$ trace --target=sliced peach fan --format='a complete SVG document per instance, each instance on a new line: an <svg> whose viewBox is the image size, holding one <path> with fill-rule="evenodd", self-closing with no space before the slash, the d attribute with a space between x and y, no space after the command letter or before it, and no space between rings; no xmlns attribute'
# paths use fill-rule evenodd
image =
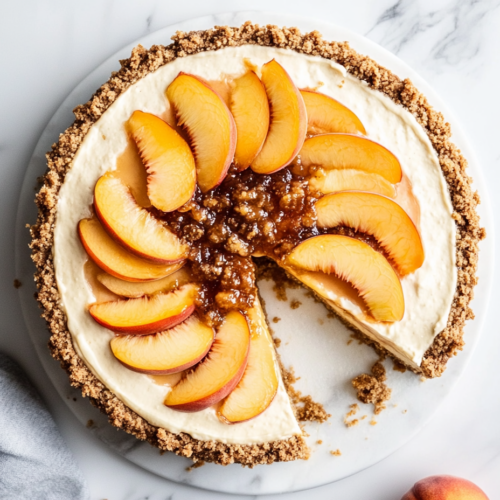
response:
<svg viewBox="0 0 500 500"><path fill-rule="evenodd" d="M112 339L110 343L111 350L116 358L128 368L137 372L155 375L166 375L180 372L194 366L206 355L214 340L214 331L200 320L197 315L192 315L184 322L170 329L151 335L135 335L119 336Z"/></svg>
<svg viewBox="0 0 500 500"><path fill-rule="evenodd" d="M341 133L360 134L365 135L366 131L362 123L355 113L345 106L336 100L326 95L319 92L307 89L300 89L306 107L308 120L307 134L314 135L324 133Z"/></svg>
<svg viewBox="0 0 500 500"><path fill-rule="evenodd" d="M309 271L320 271L327 274L335 274L353 285L364 300L373 318L377 321L383 321L392 322L402 320L404 313L404 298L401 284L397 275L384 256L373 249L367 244L359 240L341 235L323 235L310 238L299 244L289 255L286 260L286 264Z"/></svg>
<svg viewBox="0 0 500 500"><path fill-rule="evenodd" d="M288 74L280 64L273 59L262 67L262 81L265 87L271 109L270 129L262 149L250 166L256 173L267 174L275 172L285 167L291 163L300 150L305 138L307 123L307 114L302 96Z"/></svg>
<svg viewBox="0 0 500 500"><path fill-rule="evenodd" d="M230 394L242 377L247 363L250 343L250 332L247 320L243 314L237 311L231 311L227 315L222 325L217 332L215 340L206 358L182 379L166 396L165 405L177 411L190 412L200 411L216 404Z"/></svg>
<svg viewBox="0 0 500 500"><path fill-rule="evenodd" d="M190 200L195 190L196 184L196 175L195 162L191 150L185 140L172 128L165 122L154 115L140 111L135 111L127 123L127 127L138 148L139 153L147 173L147 192L153 206L165 212L176 210Z"/></svg>
<svg viewBox="0 0 500 500"><path fill-rule="evenodd" d="M395 264L401 275L412 273L424 263L424 251L419 233L413 222L403 209L396 203L388 198L374 193L356 192L341 192L324 196L316 202L316 206L318 218L318 226L322 228L330 228L338 226L348 226L360 232L374 236Z"/></svg>
<svg viewBox="0 0 500 500"><path fill-rule="evenodd" d="M231 98L230 109L235 121L237 130L237 140L234 161L236 166L240 171L245 169L250 165L262 148L268 132L270 119L270 115L269 104L264 86L258 77L252 70L245 74L234 81L231 93Z"/></svg>
<svg viewBox="0 0 500 500"><path fill-rule="evenodd" d="M198 180L198 184L202 192L207 192L221 183L225 177L233 159L236 145L236 127L233 117L221 97L211 88L209 84L199 77L181 72L169 86L166 92L167 97L173 106L178 120L178 125L186 130L190 138L195 157Z"/></svg>
<svg viewBox="0 0 500 500"><path fill-rule="evenodd" d="M340 169L352 169L377 174L383 177L389 182L394 184L400 182L402 178L402 171L401 166L396 156L383 146L374 141L357 135L345 134L324 134L309 138L305 142L300 152L300 156L303 167L307 169L312 166L320 167L325 170Z"/></svg>
<svg viewBox="0 0 500 500"><path fill-rule="evenodd" d="M110 301L91 305L89 311L94 320L103 326L115 332L142 335L154 333L173 327L188 318L195 310L194 302L199 288L193 283L182 287L176 291L168 293L159 293L152 296L127 300Z"/></svg>
<svg viewBox="0 0 500 500"><path fill-rule="evenodd" d="M117 279L117 281L126 280L126 282L139 282L153 280L157 280L175 272L184 265L183 261L172 265L160 264L139 257L129 252L109 236L97 219L82 219L78 225L78 233L81 241L86 251L92 260L102 269Z"/></svg>
<svg viewBox="0 0 500 500"><path fill-rule="evenodd" d="M94 207L101 222L106 229L119 243L138 256L160 263L170 264L183 260L186 255L187 247L160 221L155 218L145 209L138 205L128 189L121 180L113 176L113 172L108 172L97 181L94 193Z"/></svg>

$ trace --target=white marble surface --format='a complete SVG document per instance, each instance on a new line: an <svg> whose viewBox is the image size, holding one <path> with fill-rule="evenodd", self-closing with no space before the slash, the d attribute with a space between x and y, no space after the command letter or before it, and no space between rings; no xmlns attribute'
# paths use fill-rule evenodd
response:
<svg viewBox="0 0 500 500"><path fill-rule="evenodd" d="M3 78L0 82L2 109L0 114L1 216L0 220L2 285L0 349L10 352L22 364L39 387L88 479L93 499L221 498L220 494L209 493L174 484L144 471L119 458L83 428L54 391L34 353L22 321L18 297L13 291L14 218L21 181L29 158L40 133L65 96L89 73L106 58L128 43L166 25L196 16L230 10L263 9L312 16L345 26L379 43L398 55L424 77L445 100L458 118L474 147L488 185L495 213L499 203L494 191L499 182L495 119L500 110L499 100L495 96L500 67L495 59L500 39L497 31L500 21L498 2L414 2L404 0L395 4L390 2L357 2L355 6L332 1L327 7L321 3L277 2L191 2L182 6L172 2L88 2L77 5L64 2L27 2L0 6L0 38L4 49L0 58ZM483 335L464 376L431 423L412 441L386 460L354 476L316 490L285 495L291 499L319 498L398 498L416 480L423 476L436 473L448 473L465 476L479 483L493 497L500 485L498 476L500 441L497 419L500 403L497 397L489 398L486 392L500 382L495 363L500 344L494 313L491 306ZM491 304L497 303L500 289L495 286Z"/></svg>

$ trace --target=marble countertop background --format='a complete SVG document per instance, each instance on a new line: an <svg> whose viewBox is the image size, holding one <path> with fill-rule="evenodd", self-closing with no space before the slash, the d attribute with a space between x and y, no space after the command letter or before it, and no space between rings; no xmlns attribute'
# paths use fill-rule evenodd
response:
<svg viewBox="0 0 500 500"><path fill-rule="evenodd" d="M116 455L84 429L52 387L33 349L23 322L18 296L13 287L15 218L19 193L26 166L41 132L62 101L85 76L117 50L138 38L167 25L208 14L251 9L282 12L316 18L343 26L369 38L400 57L430 83L454 112L473 146L488 186L494 214L500 213L500 151L498 144L500 105L498 85L500 79L500 0L381 0L333 1L225 0L175 2L170 0L89 0L78 2L59 0L24 0L9 2L4 0L0 5L0 215L0 348L18 360L40 391L88 480L92 500L130 500L251 498L212 493L175 484L145 471ZM446 473L465 477L480 485L493 499L500 489L500 427L497 422L500 411L498 356L500 352L500 329L495 314L500 298L500 288L497 284L493 290L490 309L479 344L464 375L432 421L409 443L387 459L356 475L320 488L277 497L295 500L340 498L344 500L398 500L416 480L431 474ZM500 275L497 265L494 279L498 284ZM498 216L494 222L498 233L500 224Z"/></svg>

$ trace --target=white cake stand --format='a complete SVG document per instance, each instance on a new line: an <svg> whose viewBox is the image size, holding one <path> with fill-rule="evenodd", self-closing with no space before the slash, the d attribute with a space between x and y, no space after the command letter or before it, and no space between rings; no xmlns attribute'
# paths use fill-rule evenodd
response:
<svg viewBox="0 0 500 500"><path fill-rule="evenodd" d="M466 330L467 348L456 358L451 360L443 377L423 382L415 374L394 372L387 360L388 382L393 391L387 410L375 418L377 425L370 425L373 415L371 406L363 405L357 417L367 416L358 426L347 429L343 420L356 396L350 382L353 377L369 370L377 357L371 348L353 342L348 346L349 332L338 320L327 318L325 308L306 297L303 290L292 290L288 298L301 300L303 306L293 311L287 303L277 301L268 282L260 283L269 316L282 318L273 327L282 344L280 351L285 365L292 365L301 378L296 387L321 402L332 416L327 423L306 425L313 456L307 461L281 463L249 469L235 465L224 467L211 464L187 472L190 461L170 453L161 455L158 450L107 424L107 418L82 399L78 392L70 387L67 376L50 356L47 346L49 334L33 296L36 290L32 278L34 270L28 250L29 236L24 224L35 222L37 210L33 202L37 177L46 171L45 153L74 118L71 111L76 105L86 102L97 88L108 79L111 71L119 69L118 60L127 58L135 45L168 44L172 35L178 30L186 31L206 29L218 25L238 26L249 19L256 23L298 27L303 31L320 30L326 39L348 41L355 50L368 55L401 77L409 77L427 97L435 108L442 111L452 126L453 138L470 162L469 170L482 199L480 210L482 224L492 236L492 220L483 179L472 151L455 119L429 85L405 64L396 57L369 40L348 30L321 21L260 12L243 12L203 17L167 27L140 39L115 54L83 80L65 100L50 121L41 136L27 169L18 209L16 243L16 274L26 285L19 289L25 321L41 361L56 389L84 426L92 420L89 430L121 455L137 465L173 481L220 492L255 495L288 492L315 487L344 478L380 461L411 439L429 420L459 379L478 341L490 293L493 261L493 237L481 242L480 280L475 292L474 309L477 318L468 324ZM338 449L343 453L340 457L333 456L330 451Z"/></svg>

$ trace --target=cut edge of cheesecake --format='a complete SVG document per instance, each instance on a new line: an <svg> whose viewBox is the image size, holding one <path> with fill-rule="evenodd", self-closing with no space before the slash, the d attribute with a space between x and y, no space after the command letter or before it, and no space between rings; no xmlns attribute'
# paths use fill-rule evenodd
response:
<svg viewBox="0 0 500 500"><path fill-rule="evenodd" d="M463 348L463 328L466 321L475 317L469 306L477 280L476 273L479 241L485 237L485 231L480 226L476 207L480 200L478 194L472 191L471 180L466 173L467 162L455 145L450 142L450 128L441 114L432 108L425 97L415 88L409 79L402 80L371 59L356 52L345 42L326 42L317 31L303 34L296 28L279 28L275 26L257 26L248 21L239 27L217 27L210 30L176 34L169 46L153 45L149 51L140 45L134 48L129 59L121 61L121 69L97 90L88 103L75 107L75 122L62 134L47 155L48 169L36 198L39 211L36 224L30 227L32 258L37 268L35 279L38 290L37 299L51 334L49 345L52 355L68 373L71 385L81 390L83 396L89 397L92 403L108 416L110 423L164 451L170 451L196 461L206 461L222 464L238 463L251 467L261 464L307 458L309 451L303 436L294 436L288 439L259 445L238 445L208 442L195 439L186 434L174 434L163 428L153 426L129 408L97 379L76 352L57 290L52 251L58 194L77 150L91 127L121 94L140 79L177 58L205 51L250 44L291 49L300 53L320 56L345 66L348 72L401 105L411 113L427 134L438 156L443 175L449 188L457 230L456 258L458 271L457 286L446 328L438 334L425 354L420 367L410 366L412 370L429 378L440 376L444 371L447 361ZM342 317L342 311L334 311L345 322L349 323L348 319Z"/></svg>

